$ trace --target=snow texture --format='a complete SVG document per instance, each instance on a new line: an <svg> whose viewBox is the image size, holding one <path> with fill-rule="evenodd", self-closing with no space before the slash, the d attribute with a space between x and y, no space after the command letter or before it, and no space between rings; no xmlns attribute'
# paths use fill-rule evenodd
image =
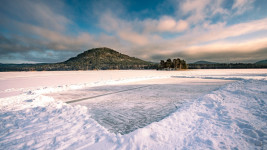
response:
<svg viewBox="0 0 267 150"><path fill-rule="evenodd" d="M1 90L0 109L0 149L267 149L267 69L249 69L247 70L205 70L183 71L179 72L171 71L119 71L93 72L60 72L42 72L0 73ZM167 115L144 126L139 126L128 132L117 132L103 126L98 119L89 104L97 106L103 105L104 109L108 105L112 106L112 101L122 100L130 96L132 100L128 101L133 105L134 100L140 100L140 96L149 100L145 106L151 108L161 108L151 104L153 99L159 102L162 106L171 107L165 103L173 102L177 104L181 100L171 99L181 96L182 103L175 109L167 113ZM86 89L101 94L114 91L134 88L148 85L150 86L131 91L131 90L117 94L111 94L86 101L70 104L49 95L61 92L65 92L77 90L81 92ZM176 93L174 89L182 89L182 85L186 85L194 90L196 94L186 100L182 96L188 96L187 91ZM155 96L159 87L170 89L162 92L162 96ZM120 104L126 108L131 107L125 102ZM154 115L145 114L147 118ZM154 86L156 81L161 84ZM223 83L220 79L225 79ZM89 94L85 97L93 96Z"/></svg>
<svg viewBox="0 0 267 150"><path fill-rule="evenodd" d="M176 78L169 78L167 79L156 79L139 82L131 82L131 84L124 84L107 86L100 86L88 88L84 88L79 90L73 90L64 92L49 94L47 95L52 97L56 100L64 101L72 105L79 105L86 106L93 119L110 131L115 133L126 134L140 128L144 127L153 122L159 121L174 112L185 103L189 102L209 92L214 90L220 86L229 82L225 80L220 81L211 79L196 79L188 78L183 80Z"/></svg>

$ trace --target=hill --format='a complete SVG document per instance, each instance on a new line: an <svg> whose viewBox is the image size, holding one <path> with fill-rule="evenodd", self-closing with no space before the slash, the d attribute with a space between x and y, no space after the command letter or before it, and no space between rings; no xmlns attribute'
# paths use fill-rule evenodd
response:
<svg viewBox="0 0 267 150"><path fill-rule="evenodd" d="M215 62L204 61L198 61L191 64L219 64Z"/></svg>
<svg viewBox="0 0 267 150"><path fill-rule="evenodd" d="M267 64L267 60L262 60L255 63L256 64Z"/></svg>
<svg viewBox="0 0 267 150"><path fill-rule="evenodd" d="M156 69L157 65L137 58L128 56L129 55L122 54L112 49L104 47L100 48L96 48L88 50L76 56L71 58L66 61L58 63L44 64L0 64L0 71L48 71L69 70L95 70L99 69L103 70L110 69Z"/></svg>
<svg viewBox="0 0 267 150"><path fill-rule="evenodd" d="M138 69L143 68L151 64L151 63L142 60L137 58L128 56L129 55L122 54L114 50L109 48L104 47L102 48L96 48L88 50L80 54L75 57L73 57L63 63L67 65L67 66L78 67L77 69L127 69Z"/></svg>

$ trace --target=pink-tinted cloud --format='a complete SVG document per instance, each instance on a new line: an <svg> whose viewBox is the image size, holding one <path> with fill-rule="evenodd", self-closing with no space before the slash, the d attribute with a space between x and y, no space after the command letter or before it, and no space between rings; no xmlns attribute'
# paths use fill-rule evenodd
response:
<svg viewBox="0 0 267 150"><path fill-rule="evenodd" d="M168 32L172 33L185 31L187 28L188 30L188 24L187 22L183 20L179 20L177 21L173 18L168 16L164 16L158 20L152 23L156 23L156 28L153 28L155 29L151 31L158 32Z"/></svg>
<svg viewBox="0 0 267 150"><path fill-rule="evenodd" d="M185 50L187 54L195 55L201 53L218 53L225 52L229 53L234 52L245 53L249 53L254 52L260 49L265 48L267 47L267 38L259 38L261 39L256 39L243 41L237 42L228 42L224 41L220 42L216 42L209 44L203 45L199 45L191 46L187 48Z"/></svg>
<svg viewBox="0 0 267 150"><path fill-rule="evenodd" d="M146 36L139 34L135 32L129 31L121 31L119 32L118 33L119 37L123 40L130 42L133 44L139 45L141 45L139 46L144 45L148 43L148 38L147 40Z"/></svg>

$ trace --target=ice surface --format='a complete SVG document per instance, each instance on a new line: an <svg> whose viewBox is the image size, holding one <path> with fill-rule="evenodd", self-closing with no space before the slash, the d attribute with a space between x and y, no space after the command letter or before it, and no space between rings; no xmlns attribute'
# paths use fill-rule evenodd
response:
<svg viewBox="0 0 267 150"><path fill-rule="evenodd" d="M168 78L172 76L182 78L191 78L232 79L258 79L256 80L266 79L267 72L266 69L230 69L208 70L201 70L177 71L166 71L144 70L138 70L132 71L128 70L100 71L61 71L39 72L0 72L0 98L13 96L22 94L29 91L33 91L40 94L44 93L61 91L80 88L90 87L99 85L120 84L126 82L138 81L156 78Z"/></svg>
<svg viewBox="0 0 267 150"><path fill-rule="evenodd" d="M239 70L200 70L178 71L95 71L76 72L74 71L66 72L14 72L0 73L0 97L5 97L0 99L0 149L115 149L212 149L240 149L245 150L256 149L260 150L267 149L267 69L241 69ZM112 98L119 102L130 97L134 99L141 97L134 92L144 93L144 99L152 100L153 89L158 90L154 85L165 86L166 89L171 89L163 92L159 92L166 101L158 99L159 103L167 104L173 100L178 103L178 109L161 120L153 122L142 128L139 128L127 134L122 135L111 132L96 121L95 121L92 109L81 105L71 104L67 104L63 101L73 100L77 97L82 98L106 94L107 95L97 97L99 103L91 102L97 99L92 99L80 102L90 105L94 105L106 103L115 106L107 99ZM178 100L168 99L168 94L175 96L176 93L172 91L171 86L179 84L184 84L190 87L196 87L204 81L215 81L215 79L231 79L231 82L209 91L209 87L212 83L205 83L203 95L197 96L197 99L185 100L179 106ZM53 97L43 95L74 90L81 90L80 94L61 101L55 100ZM168 79L165 83L159 84L156 79ZM130 109L134 106L122 103L120 105ZM175 83L169 81L170 77L175 77ZM90 89L92 92L84 92L80 89ZM135 90L124 91L129 86ZM142 87L148 85L148 87L137 89L131 87ZM123 92L115 93L114 90L122 90ZM141 109L152 109L149 107L145 107ZM197 83L189 81L195 79ZM163 109L159 105L159 109ZM111 108L115 110L118 108Z"/></svg>
<svg viewBox="0 0 267 150"><path fill-rule="evenodd" d="M187 79L169 78L167 79L157 79L138 82L134 82L130 84L106 86L100 86L76 90L50 94L47 96L52 96L56 100L61 100L67 102L71 102L72 105L79 105L86 106L94 119L100 124L112 132L123 134L126 134L140 128L144 127L150 123L159 121L174 112L186 102L190 102L209 92L214 90L231 81L224 80L202 79Z"/></svg>

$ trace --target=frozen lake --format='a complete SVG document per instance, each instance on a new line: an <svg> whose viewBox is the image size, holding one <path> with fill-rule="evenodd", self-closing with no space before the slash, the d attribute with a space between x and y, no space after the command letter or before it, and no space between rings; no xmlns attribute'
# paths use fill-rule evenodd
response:
<svg viewBox="0 0 267 150"><path fill-rule="evenodd" d="M144 149L267 149L267 69L235 69L215 70L208 70L167 71L145 70L68 71L34 72L0 72L0 149L111 149L115 150Z"/></svg>
<svg viewBox="0 0 267 150"><path fill-rule="evenodd" d="M115 133L126 134L140 128L144 127L153 122L156 122L161 120L177 110L185 102L189 102L217 89L223 85L232 81L229 80L207 79L181 78L167 78L165 79L154 79L124 84L100 86L94 87L49 94L47 95L52 97L56 100L64 101L72 105L81 105L86 106L93 119L110 131Z"/></svg>

